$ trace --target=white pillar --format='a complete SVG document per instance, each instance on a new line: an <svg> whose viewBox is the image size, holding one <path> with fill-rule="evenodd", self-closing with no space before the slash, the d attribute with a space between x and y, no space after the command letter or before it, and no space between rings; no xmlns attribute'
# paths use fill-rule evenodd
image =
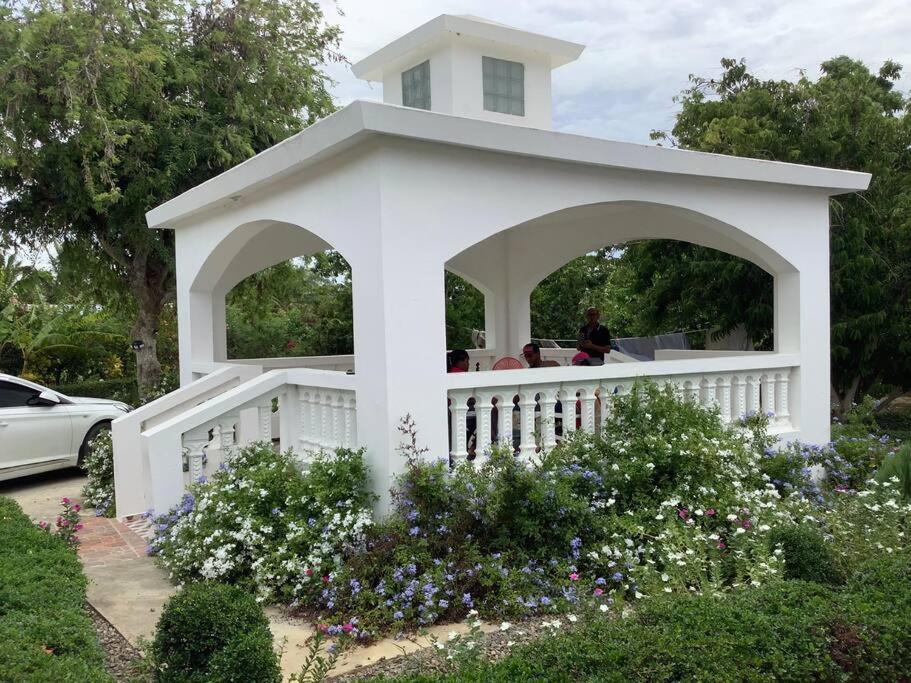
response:
<svg viewBox="0 0 911 683"><path fill-rule="evenodd" d="M380 496L379 512L389 510L389 491L396 475L404 470L405 459L397 449L404 439L398 428L403 417L409 413L416 424L419 446L428 448L427 458L448 458L447 408L445 387L445 320L443 263L414 257L412 251L396 243L398 234L386 235L384 243L376 246L374 258L352 265L355 355L357 359L357 441L367 449L375 493Z"/></svg>

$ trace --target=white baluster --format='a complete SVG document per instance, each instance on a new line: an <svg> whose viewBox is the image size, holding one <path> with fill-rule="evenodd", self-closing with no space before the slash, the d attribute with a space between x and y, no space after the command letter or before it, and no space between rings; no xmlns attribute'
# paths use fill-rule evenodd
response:
<svg viewBox="0 0 911 683"><path fill-rule="evenodd" d="M343 427L342 423L343 417L343 399L337 392L332 398L332 403L331 408L332 414L331 418L332 422L332 438L333 442L332 447L337 448L341 446L343 438Z"/></svg>
<svg viewBox="0 0 911 683"><path fill-rule="evenodd" d="M472 396L471 391L451 391L449 396L450 404L450 431L451 447L450 453L453 466L466 459L468 455L467 446L467 414L468 410L467 401Z"/></svg>
<svg viewBox="0 0 911 683"><path fill-rule="evenodd" d="M744 376L737 375L734 377L736 384L734 395L734 400L735 404L733 410L733 416L735 420L743 419L748 410L747 405L747 387Z"/></svg>
<svg viewBox="0 0 911 683"><path fill-rule="evenodd" d="M347 448L356 448L357 444L356 419L356 401L354 393L348 394L344 402L344 446Z"/></svg>
<svg viewBox="0 0 911 683"><path fill-rule="evenodd" d="M590 434L595 434L595 400L596 402L595 390L593 386L588 386L580 388L580 396L579 400L581 409L581 430Z"/></svg>
<svg viewBox="0 0 911 683"><path fill-rule="evenodd" d="M321 434L320 445L323 450L332 450L334 446L333 442L332 423L332 394L331 390L325 389L321 391Z"/></svg>
<svg viewBox="0 0 911 683"><path fill-rule="evenodd" d="M563 438L567 438L576 431L576 389L568 387L559 390L558 395L561 405L562 429L562 434Z"/></svg>
<svg viewBox="0 0 911 683"><path fill-rule="evenodd" d="M223 416L219 422L218 427L218 448L224 451L229 450L234 444L234 434L235 430L234 426L235 416Z"/></svg>
<svg viewBox="0 0 911 683"><path fill-rule="evenodd" d="M778 392L778 411L777 418L779 423L783 425L790 425L789 398L789 386L790 370L783 370L776 375Z"/></svg>
<svg viewBox="0 0 911 683"><path fill-rule="evenodd" d="M257 406L258 414L258 439L271 444L272 438L272 407L271 402Z"/></svg>
<svg viewBox="0 0 911 683"><path fill-rule="evenodd" d="M555 386L551 385L545 385L540 388L538 400L540 407L540 427L542 438L542 447L544 451L548 451L556 446L555 417L555 408L557 400L557 391Z"/></svg>
<svg viewBox="0 0 911 683"><path fill-rule="evenodd" d="M761 405L760 400L761 394L760 385L761 387L760 377L757 375L752 375L747 378L749 384L748 395L748 401L749 403L747 412L757 413L761 412Z"/></svg>
<svg viewBox="0 0 911 683"><path fill-rule="evenodd" d="M726 424L731 421L731 385L730 376L723 375L714 380L716 396L716 401L720 411L720 416L722 423Z"/></svg>
<svg viewBox="0 0 911 683"><path fill-rule="evenodd" d="M187 451L189 480L196 483L203 474L204 470L203 457L204 459L205 448L208 443L208 429L204 433L192 432L183 436L183 444Z"/></svg>
<svg viewBox="0 0 911 683"><path fill-rule="evenodd" d="M513 448L513 398L516 388L505 388L497 397L498 400L497 405L498 441L501 443L505 442L511 451Z"/></svg>
<svg viewBox="0 0 911 683"><path fill-rule="evenodd" d="M476 453L475 460L476 463L489 452L492 441L492 404L493 394L489 392L478 392L476 395L475 410L476 416L476 434L475 449Z"/></svg>
<svg viewBox="0 0 911 683"><path fill-rule="evenodd" d="M519 395L520 439L519 452L522 457L530 457L534 454L536 449L535 432L535 410L536 404L535 397L536 393L534 389L523 389Z"/></svg>
<svg viewBox="0 0 911 683"><path fill-rule="evenodd" d="M775 411L775 382L774 377L771 373L767 373L762 376L762 390L761 394L762 404L762 409L766 414L770 414L774 417Z"/></svg>

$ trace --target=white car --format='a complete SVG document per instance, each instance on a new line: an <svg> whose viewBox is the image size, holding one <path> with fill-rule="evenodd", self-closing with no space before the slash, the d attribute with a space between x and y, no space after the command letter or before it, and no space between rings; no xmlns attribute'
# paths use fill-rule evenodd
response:
<svg viewBox="0 0 911 683"><path fill-rule="evenodd" d="M87 453L88 442L104 429L110 429L110 422L132 409L128 404L114 400L66 396L53 390L23 379L0 374L0 480L56 469L80 465Z"/></svg>

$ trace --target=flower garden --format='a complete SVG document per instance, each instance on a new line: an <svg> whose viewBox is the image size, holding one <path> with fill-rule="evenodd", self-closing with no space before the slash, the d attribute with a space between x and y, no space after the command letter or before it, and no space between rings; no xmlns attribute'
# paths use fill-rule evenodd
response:
<svg viewBox="0 0 911 683"><path fill-rule="evenodd" d="M496 449L481 464L463 463L450 472L449 463L421 453L415 426L406 420L402 426L406 469L394 489L394 512L381 521L372 517L363 452L320 454L304 472L294 458L263 443L237 452L210 480L197 483L178 509L153 515L156 535L149 549L177 582L219 581L243 586L262 603L280 604L318 624L323 634L366 642L476 615L491 622L544 616L551 624L581 629L619 629L633 614L638 621L669 601L684 611L697 599L708 609L723 610L756 602L768 607L798 589L785 583L811 581L819 585L798 600L820 601L819 592L848 584L856 591L858 573L891 561L908 578L910 503L902 491L910 453L889 437L871 437L869 405L835 428L833 443L822 446L791 444L777 451L766 432L768 417L759 415L733 427L723 426L715 413L677 400L672 390L642 383L628 396L614 398L613 416L600 436L579 434L529 462L519 461L508 448ZM876 629L858 633L855 656L876 639ZM907 636L889 655L909 662L911 643Z"/></svg>

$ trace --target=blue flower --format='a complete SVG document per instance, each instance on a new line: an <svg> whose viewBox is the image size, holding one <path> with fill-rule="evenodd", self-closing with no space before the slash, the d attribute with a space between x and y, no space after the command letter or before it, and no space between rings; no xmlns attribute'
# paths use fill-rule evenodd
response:
<svg viewBox="0 0 911 683"><path fill-rule="evenodd" d="M547 596L546 596L542 596L540 599L540 604L543 606L547 606L553 603L552 602Z"/></svg>
<svg viewBox="0 0 911 683"><path fill-rule="evenodd" d="M440 601L439 599L438 605L441 609L445 609L449 607L449 602L446 600L441 599Z"/></svg>
<svg viewBox="0 0 911 683"><path fill-rule="evenodd" d="M621 582L624 578L622 573L618 571L618 572L614 573L612 577L614 581L619 582Z"/></svg>
<svg viewBox="0 0 911 683"><path fill-rule="evenodd" d="M462 597L462 603L469 608L473 607L473 601L472 597L470 593L465 593Z"/></svg>

